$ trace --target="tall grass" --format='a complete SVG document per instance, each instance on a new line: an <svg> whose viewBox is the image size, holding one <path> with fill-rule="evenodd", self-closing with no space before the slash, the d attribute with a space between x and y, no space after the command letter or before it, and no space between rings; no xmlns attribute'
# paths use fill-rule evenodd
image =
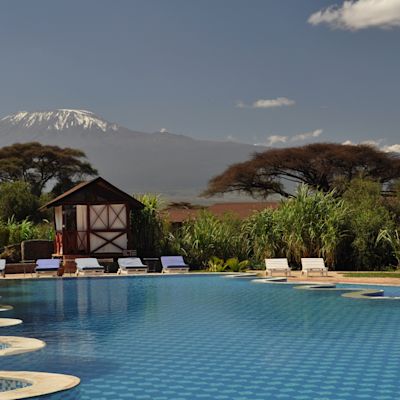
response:
<svg viewBox="0 0 400 400"><path fill-rule="evenodd" d="M160 196L151 194L145 194L136 198L144 204L144 209L132 213L132 221L133 241L134 239L136 249L141 256L160 256L164 251L168 241L168 225L160 213L163 203Z"/></svg>
<svg viewBox="0 0 400 400"><path fill-rule="evenodd" d="M179 248L187 258L190 263L205 267L210 259L214 256L224 259L236 256L242 259L246 258L246 244L242 242L240 231L240 221L226 214L223 218L219 218L203 210L196 219L184 222L181 228L176 234L174 238L176 248Z"/></svg>
<svg viewBox="0 0 400 400"><path fill-rule="evenodd" d="M265 210L251 217L244 222L242 230L245 239L252 247L252 256L259 262L268 257L286 257L293 262L299 264L302 257L323 257L328 265L334 265L338 247L345 234L345 222L348 212L343 201L335 197L334 191L327 194L317 191L313 192L305 184L298 189L296 197L282 202L277 210Z"/></svg>
<svg viewBox="0 0 400 400"><path fill-rule="evenodd" d="M391 246L393 255L396 259L397 263L397 267L400 267L400 230L396 229L382 229L379 233L377 239L377 243L384 241L388 243Z"/></svg>

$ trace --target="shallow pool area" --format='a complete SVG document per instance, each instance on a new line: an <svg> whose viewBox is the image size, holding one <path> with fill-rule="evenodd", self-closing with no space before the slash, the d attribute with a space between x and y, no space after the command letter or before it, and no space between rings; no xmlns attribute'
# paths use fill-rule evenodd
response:
<svg viewBox="0 0 400 400"><path fill-rule="evenodd" d="M36 352L0 358L1 369L51 372L75 375L82 379L79 386L66 392L46 396L45 399L96 400L135 399L169 400L198 399L289 399L302 400L344 399L400 399L400 301L356 300L342 297L337 292L294 290L292 285L267 284L255 285L248 279L224 279L219 276L199 276L179 276L58 279L0 281L0 294L3 300L15 308L3 313L4 317L22 319L24 324L2 328L1 335L33 337L47 342L46 348ZM382 287L386 291L397 294L397 289Z"/></svg>
<svg viewBox="0 0 400 400"><path fill-rule="evenodd" d="M18 389L25 388L31 386L31 383L24 381L12 379L4 379L0 378L0 392L5 392Z"/></svg>

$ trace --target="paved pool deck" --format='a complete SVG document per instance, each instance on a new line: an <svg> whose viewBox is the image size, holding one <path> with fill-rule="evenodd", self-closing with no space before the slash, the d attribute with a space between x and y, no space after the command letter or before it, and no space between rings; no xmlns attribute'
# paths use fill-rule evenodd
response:
<svg viewBox="0 0 400 400"><path fill-rule="evenodd" d="M368 278L362 277L345 277L344 274L350 272L355 272L353 271L329 271L328 276L322 276L318 273L313 273L308 276L301 274L301 271L291 271L291 275L288 279L288 281L296 282L305 281L309 282L340 283L350 283L371 284L393 286L400 286L400 278L384 277L386 278L372 277ZM0 282L3 279L7 280L14 279L43 279L47 278L52 279L64 279L61 277L55 277L45 276L38 278L33 274L27 273L25 274L9 274L4 278L0 278ZM165 276L178 275L176 274L146 273L148 274L136 274L128 275L130 277L139 276ZM121 277L121 275L114 273L107 273L103 275L96 275L96 277L104 278ZM257 271L250 271L253 273L257 273L259 277L264 278L266 277L266 272L261 270ZM71 278L81 279L87 277L76 277L75 274L67 274L63 278ZM196 271L188 273L191 275L202 275L208 272L194 272ZM282 275L275 274L272 276L277 277ZM127 275L123 275L122 277L126 277ZM225 273L228 275L232 273Z"/></svg>

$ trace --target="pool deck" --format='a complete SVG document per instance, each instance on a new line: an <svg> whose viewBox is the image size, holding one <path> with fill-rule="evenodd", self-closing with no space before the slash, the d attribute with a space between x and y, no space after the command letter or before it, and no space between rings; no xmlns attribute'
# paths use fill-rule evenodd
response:
<svg viewBox="0 0 400 400"><path fill-rule="evenodd" d="M321 276L317 273L313 273L308 276L301 274L301 271L291 271L291 276L287 278L289 282L303 282L305 281L313 283L342 283L365 284L379 285L390 286L400 286L400 278L383 277L345 277L344 274L347 273L355 271L329 271L327 276ZM261 276L266 277L265 272L262 272ZM274 274L273 276L279 276Z"/></svg>
<svg viewBox="0 0 400 400"><path fill-rule="evenodd" d="M291 276L287 278L289 282L305 282L303 281L321 283L319 282L328 283L343 283L366 284L371 284L393 286L400 286L400 278L393 278L387 277L383 278L377 277L372 277L368 278L362 277L344 277L342 274L355 271L329 271L328 276L321 276L317 273L313 273L308 276L301 274L301 271L291 271ZM25 274L9 274L4 278L0 278L0 280L5 279L62 279L62 277L52 277L50 276L37 278L34 274L27 273ZM129 275L129 277L142 276L163 276L168 277L166 276L181 275L179 274L170 274L148 273L146 274L135 274ZM103 275L96 275L96 277L109 278L121 277L122 276L115 273L108 273ZM254 273L258 273L259 277L265 278L266 275L265 271L260 270L258 271L250 271ZM63 278L72 278L81 279L87 277L77 277L73 274L65 274ZM196 275L213 274L215 273L197 272L189 272L189 275ZM220 273L220 275L228 275L233 273ZM275 277L281 276L277 274L272 275ZM125 278L128 275L124 275Z"/></svg>

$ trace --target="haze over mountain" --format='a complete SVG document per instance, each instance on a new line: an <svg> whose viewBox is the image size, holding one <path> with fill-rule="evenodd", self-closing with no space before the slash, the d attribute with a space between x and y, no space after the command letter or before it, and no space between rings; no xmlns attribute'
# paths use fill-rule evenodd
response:
<svg viewBox="0 0 400 400"><path fill-rule="evenodd" d="M175 198L196 197L206 186L209 179L222 171L230 164L248 159L254 151L261 151L263 147L231 142L222 142L207 140L197 140L187 136L164 132L149 133L139 132L109 122L89 111L68 109L59 109L54 111L32 112L19 112L0 119L0 146L21 142L37 141L42 143L82 149L94 167L98 169L99 174L130 193L156 192Z"/></svg>

